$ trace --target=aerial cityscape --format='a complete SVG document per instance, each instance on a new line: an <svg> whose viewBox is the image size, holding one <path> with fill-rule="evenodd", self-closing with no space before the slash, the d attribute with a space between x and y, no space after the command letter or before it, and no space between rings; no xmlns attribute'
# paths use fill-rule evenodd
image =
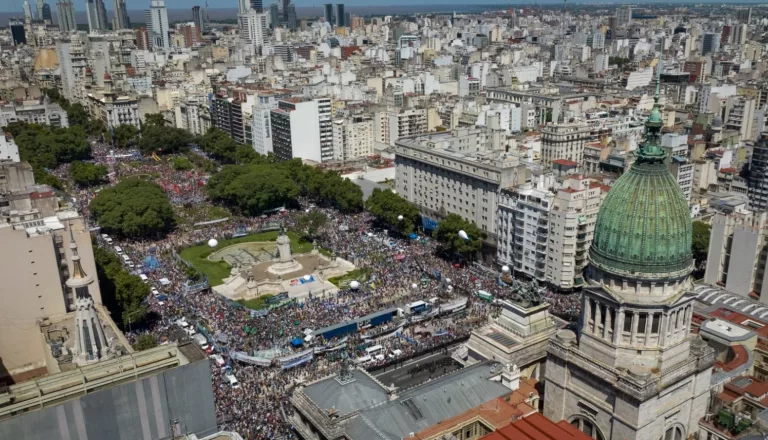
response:
<svg viewBox="0 0 768 440"><path fill-rule="evenodd" d="M296 4L293 0L228 2L139 0L26 0L2 5L0 16L0 439L243 440L767 440L768 423L768 6L748 4L542 2L527 4L354 3Z"/></svg>

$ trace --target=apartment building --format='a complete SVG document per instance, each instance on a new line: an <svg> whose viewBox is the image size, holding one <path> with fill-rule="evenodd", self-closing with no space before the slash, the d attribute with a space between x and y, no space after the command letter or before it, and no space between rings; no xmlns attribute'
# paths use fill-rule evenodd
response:
<svg viewBox="0 0 768 440"><path fill-rule="evenodd" d="M662 146L667 153L666 164L670 172L676 180L684 195L686 200L690 202L693 186L694 171L695 163L689 158L688 147L688 135L668 133L662 136Z"/></svg>
<svg viewBox="0 0 768 440"><path fill-rule="evenodd" d="M101 120L108 129L113 129L120 125L126 124L141 128L141 122L138 107L138 96L128 93L107 93L101 94L87 94L87 102L89 112L93 118Z"/></svg>
<svg viewBox="0 0 768 440"><path fill-rule="evenodd" d="M334 160L333 132L331 110L331 98L308 99L304 98L288 98L278 102L277 108L270 110L270 120L272 135L272 146L274 154L279 158L283 160L298 158L320 163Z"/></svg>
<svg viewBox="0 0 768 440"><path fill-rule="evenodd" d="M552 172L536 173L525 183L514 187L501 189L498 196L497 257L499 263L510 267L513 276L524 274L541 282L545 282L547 273L547 249L549 233L549 221L554 195L555 177Z"/></svg>
<svg viewBox="0 0 768 440"><path fill-rule="evenodd" d="M755 112L757 108L757 101L753 98L742 96L730 96L727 100L726 107L725 128L729 130L734 130L739 132L739 140L743 142L748 141L754 141L757 134L754 128L755 116Z"/></svg>
<svg viewBox="0 0 768 440"><path fill-rule="evenodd" d="M399 139L395 147L396 189L401 196L418 206L425 219L428 225L452 212L474 223L488 235L488 243L495 245L497 221L498 196L500 188L508 188L525 182L527 172L519 157L511 153L507 153L501 143L503 130L494 130L484 127L461 127L454 130L413 136Z"/></svg>
<svg viewBox="0 0 768 440"><path fill-rule="evenodd" d="M38 100L30 100L19 103L12 102L0 107L0 128L14 122L25 122L31 124L37 124L48 125L55 128L64 128L69 127L67 113L59 104L52 102L47 98L42 98Z"/></svg>
<svg viewBox="0 0 768 440"><path fill-rule="evenodd" d="M551 167L553 162L559 159L563 159L581 164L583 160L585 146L590 139L590 129L587 124L579 123L567 123L563 124L549 124L541 128L542 138L542 153L541 158L543 166Z"/></svg>
<svg viewBox="0 0 768 440"><path fill-rule="evenodd" d="M428 110L420 108L403 109L399 108L391 108L384 111L376 112L374 120L374 137L377 142L394 146L396 141L403 137L425 133L428 131Z"/></svg>
<svg viewBox="0 0 768 440"><path fill-rule="evenodd" d="M243 117L242 103L239 99L231 97L223 93L216 95L212 103L211 112L211 119L213 126L227 133L231 138L240 143L245 143L246 139Z"/></svg>
<svg viewBox="0 0 768 440"><path fill-rule="evenodd" d="M553 204L550 212L547 269L547 282L556 289L563 290L569 290L583 286L584 282L582 274L587 264L587 256L592 241L596 219L601 203L607 192L608 187L591 181L585 175L570 175L565 179L553 200Z"/></svg>
<svg viewBox="0 0 768 440"><path fill-rule="evenodd" d="M356 116L345 119L338 119L333 122L333 138L334 160L341 161L348 161L363 158L374 154L373 141L373 130L374 124L373 119L367 116Z"/></svg>

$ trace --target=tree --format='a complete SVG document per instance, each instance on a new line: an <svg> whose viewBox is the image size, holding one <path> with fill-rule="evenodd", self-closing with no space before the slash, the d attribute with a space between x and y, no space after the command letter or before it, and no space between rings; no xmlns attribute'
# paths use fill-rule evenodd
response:
<svg viewBox="0 0 768 440"><path fill-rule="evenodd" d="M194 166L188 157L181 156L174 158L173 162L173 166L174 170L180 171L184 171L193 170Z"/></svg>
<svg viewBox="0 0 768 440"><path fill-rule="evenodd" d="M144 155L149 155L153 153L164 154L172 154L181 152L187 150L189 145L193 139L192 135L187 131L182 129L170 127L165 127L150 125L143 128L141 137L138 142L138 149Z"/></svg>
<svg viewBox="0 0 768 440"><path fill-rule="evenodd" d="M144 122L144 127L164 127L166 122L163 115L160 113L149 113L145 115Z"/></svg>
<svg viewBox="0 0 768 440"><path fill-rule="evenodd" d="M123 237L140 238L158 238L163 237L175 227L174 211L166 195L158 185L136 179L125 179L113 187L102 190L91 202L90 207L93 216L102 229L109 233Z"/></svg>
<svg viewBox="0 0 768 440"><path fill-rule="evenodd" d="M20 152L21 159L28 162L35 168L53 169L63 163L67 163L77 160L85 160L90 159L91 151L84 128L77 126L66 128L53 128L36 124L12 123L3 129L12 134Z"/></svg>
<svg viewBox="0 0 768 440"><path fill-rule="evenodd" d="M692 253L697 265L701 262L706 261L708 255L711 225L700 221L694 221L692 224L693 228L692 249Z"/></svg>
<svg viewBox="0 0 768 440"><path fill-rule="evenodd" d="M148 285L143 283L139 277L128 273L123 267L116 255L108 250L94 245L93 250L100 290L102 294L102 300L113 316L120 316L122 324L126 327L143 320L148 312L144 302L145 298L149 295L150 289Z"/></svg>
<svg viewBox="0 0 768 440"><path fill-rule="evenodd" d="M302 231L305 236L309 238L313 237L319 230L327 224L328 218L326 214L318 210L311 210L310 212L302 215L297 219L296 228L300 231Z"/></svg>
<svg viewBox="0 0 768 440"><path fill-rule="evenodd" d="M149 333L145 333L140 335L137 339L137 343L133 344L134 351L140 351L150 349L155 347L158 345L155 336Z"/></svg>
<svg viewBox="0 0 768 440"><path fill-rule="evenodd" d="M87 162L75 161L71 163L70 176L75 184L82 187L88 187L104 183L108 181L107 177L108 171L107 167L102 165L97 165Z"/></svg>
<svg viewBox="0 0 768 440"><path fill-rule="evenodd" d="M438 227L433 234L434 237L440 244L443 250L452 256L458 254L469 260L473 259L475 255L482 248L482 240L485 236L475 224L465 220L457 214L449 214L439 222ZM458 233L463 230L468 235L469 239L462 238Z"/></svg>
<svg viewBox="0 0 768 440"><path fill-rule="evenodd" d="M213 200L223 203L247 215L258 215L264 211L282 206L295 200L299 195L299 189L284 168L258 164L256 165L228 165L211 177L206 187Z"/></svg>
<svg viewBox="0 0 768 440"><path fill-rule="evenodd" d="M128 148L131 144L135 142L137 137L139 133L138 129L132 124L122 124L114 128L112 136L116 147L123 149Z"/></svg>
<svg viewBox="0 0 768 440"><path fill-rule="evenodd" d="M376 188L366 202L366 208L382 222L396 229L405 234L412 232L420 217L419 210L412 204L402 197L390 190L383 190ZM404 220L398 220L401 215Z"/></svg>

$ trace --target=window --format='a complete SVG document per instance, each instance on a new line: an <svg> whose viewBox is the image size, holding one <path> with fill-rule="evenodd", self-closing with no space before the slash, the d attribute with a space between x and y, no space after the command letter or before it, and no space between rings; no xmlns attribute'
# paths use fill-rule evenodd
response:
<svg viewBox="0 0 768 440"><path fill-rule="evenodd" d="M653 317L651 332L653 334L658 334L659 332L660 325L661 319L660 320L661 316L660 314L654 314Z"/></svg>
<svg viewBox="0 0 768 440"><path fill-rule="evenodd" d="M588 436L594 439L601 440L605 440L605 438L599 430L593 421L590 420L583 417L576 417L571 421L571 425L583 432Z"/></svg>
<svg viewBox="0 0 768 440"><path fill-rule="evenodd" d="M667 429L664 435L660 440L683 440L683 432L681 427L675 426Z"/></svg>
<svg viewBox="0 0 768 440"><path fill-rule="evenodd" d="M628 312L624 312L624 319L623 332L625 332L630 333L632 330L633 312L627 311Z"/></svg>
<svg viewBox="0 0 768 440"><path fill-rule="evenodd" d="M637 333L640 334L646 334L647 316L649 316L645 313L643 313L638 315L638 324Z"/></svg>

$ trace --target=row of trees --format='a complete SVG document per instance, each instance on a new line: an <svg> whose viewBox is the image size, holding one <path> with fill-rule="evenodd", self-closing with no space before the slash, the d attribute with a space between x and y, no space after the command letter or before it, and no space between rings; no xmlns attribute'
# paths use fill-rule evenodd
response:
<svg viewBox="0 0 768 440"><path fill-rule="evenodd" d="M146 316L148 311L143 301L151 293L148 285L143 283L139 277L128 273L123 267L118 257L108 249L94 245L93 249L100 289L105 306L110 310L113 316L118 317L124 326L142 321Z"/></svg>
<svg viewBox="0 0 768 440"><path fill-rule="evenodd" d="M225 166L210 179L206 187L212 199L246 215L258 215L265 211L287 205L294 205L299 197L306 197L328 206L332 206L343 212L359 212L363 207L362 190L351 181L341 178L337 173L325 171L302 164L300 159L277 162L270 156L256 155L250 163Z"/></svg>

